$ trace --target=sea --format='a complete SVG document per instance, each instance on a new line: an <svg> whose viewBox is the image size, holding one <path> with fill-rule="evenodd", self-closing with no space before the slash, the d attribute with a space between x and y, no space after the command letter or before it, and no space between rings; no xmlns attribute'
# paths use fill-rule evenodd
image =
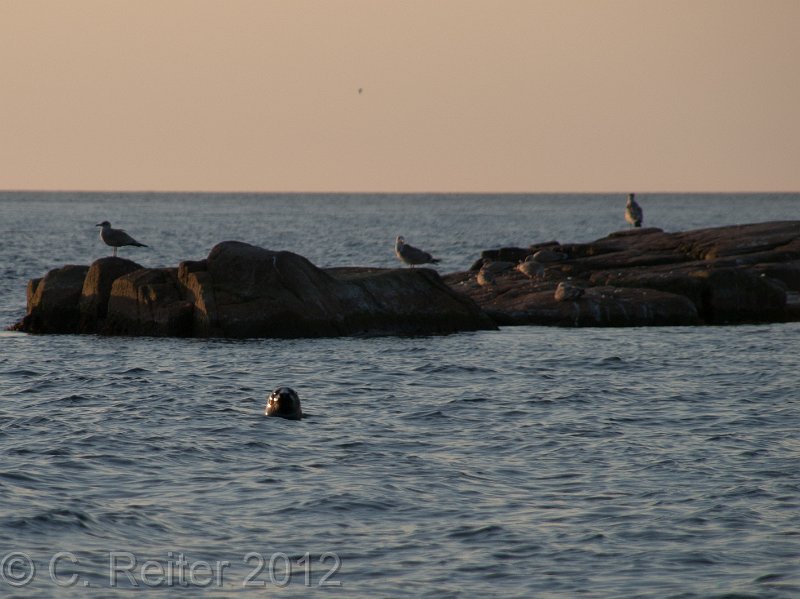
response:
<svg viewBox="0 0 800 599"><path fill-rule="evenodd" d="M757 598L800 598L800 323L752 326L605 328L512 327L442 336L248 340L54 336L0 331L0 593L4 597L128 597L143 590L148 596L263 597ZM625 195L57 193L0 192L0 324L4 329L25 315L25 282L63 264L87 264L110 253L94 225L106 219L149 247L120 249L120 255L152 268L204 258L216 243L229 239L302 254L319 266L400 267L392 251L396 235L440 258L439 273L465 270L487 249L549 241L585 242L624 228ZM800 217L800 194L641 194L646 224L670 231ZM296 389L308 416L299 422L264 417L265 397L279 385Z"/></svg>

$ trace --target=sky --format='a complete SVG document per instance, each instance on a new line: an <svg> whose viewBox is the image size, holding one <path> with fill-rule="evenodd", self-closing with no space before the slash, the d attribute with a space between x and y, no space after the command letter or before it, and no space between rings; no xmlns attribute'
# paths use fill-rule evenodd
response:
<svg viewBox="0 0 800 599"><path fill-rule="evenodd" d="M327 192L743 192L800 191L800 1L791 0L72 0L0 0L0 189L71 190Z"/></svg>

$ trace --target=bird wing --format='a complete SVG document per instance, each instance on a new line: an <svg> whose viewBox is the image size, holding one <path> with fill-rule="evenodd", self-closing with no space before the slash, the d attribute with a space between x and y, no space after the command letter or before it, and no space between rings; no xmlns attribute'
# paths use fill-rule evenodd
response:
<svg viewBox="0 0 800 599"><path fill-rule="evenodd" d="M417 263L430 261L434 258L429 253L405 243L400 249L401 256L411 262Z"/></svg>
<svg viewBox="0 0 800 599"><path fill-rule="evenodd" d="M129 235L126 231L122 230L118 230L117 232L119 240L125 244L134 243L139 243Z"/></svg>
<svg viewBox="0 0 800 599"><path fill-rule="evenodd" d="M116 245L134 245L139 243L129 235L126 231L119 229L111 229L108 234L108 240L111 244Z"/></svg>

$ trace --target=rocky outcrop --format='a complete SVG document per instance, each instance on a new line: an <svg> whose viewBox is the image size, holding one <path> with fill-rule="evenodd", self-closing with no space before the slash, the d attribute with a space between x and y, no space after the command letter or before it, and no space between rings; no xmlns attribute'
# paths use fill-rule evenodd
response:
<svg viewBox="0 0 800 599"><path fill-rule="evenodd" d="M718 324L796 320L800 312L794 300L800 290L800 221L787 221L723 227L668 234L657 228L635 229L615 233L591 243L581 244L560 244L552 241L523 248L506 248L484 252L470 272L449 274L445 279L453 288L472 298L499 324L550 324L572 326L624 326ZM505 270L495 275L490 285L482 284L481 271L492 261L510 259L541 260L544 273L532 279L517 270ZM554 295L558 282L567 281L585 289L585 293L573 301L558 301Z"/></svg>
<svg viewBox="0 0 800 599"><path fill-rule="evenodd" d="M65 333L74 332L78 327L80 316L79 304L84 283L89 267L77 265L67 265L50 271L42 278L29 281L27 289L27 301L28 313L16 328L34 333Z"/></svg>
<svg viewBox="0 0 800 599"><path fill-rule="evenodd" d="M160 269L139 269L116 279L113 283L109 299L106 319L99 329L104 334L184 337L193 336L193 304L186 299L179 284L177 268L162 268Z"/></svg>
<svg viewBox="0 0 800 599"><path fill-rule="evenodd" d="M251 337L304 337L388 334L428 334L495 328L495 324L471 300L452 291L432 269L319 269L301 256L288 252L277 252L233 241L216 245L205 260L182 262L178 268L149 269L119 258L104 258L87 267L70 266L55 270L29 284L28 315L14 328L35 333L94 333L125 335L246 338Z"/></svg>
<svg viewBox="0 0 800 599"><path fill-rule="evenodd" d="M319 269L301 256L288 252L276 252L238 242L225 242L214 247L205 261L181 264L179 278L195 306L193 326L197 335L211 335L229 337L278 337L374 334L410 334L445 333L494 327L492 321L470 300L455 293L445 285L435 271L427 269Z"/></svg>
<svg viewBox="0 0 800 599"><path fill-rule="evenodd" d="M550 241L525 247L485 251L470 271L441 276L431 269L319 268L292 252L273 251L234 241L219 243L204 260L183 262L176 268L147 269L122 258L103 258L88 266L64 266L28 283L28 314L13 328L34 333L85 333L201 337L308 337L350 335L445 333L492 328L498 325L635 326L721 324L800 320L800 221L764 223L669 233L656 228L640 228L617 232L591 243L566 244Z"/></svg>
<svg viewBox="0 0 800 599"><path fill-rule="evenodd" d="M79 330L86 332L93 331L96 326L104 321L106 317L113 283L120 277L143 268L133 261L117 257L107 257L95 261L90 267L83 283L79 304L80 318Z"/></svg>

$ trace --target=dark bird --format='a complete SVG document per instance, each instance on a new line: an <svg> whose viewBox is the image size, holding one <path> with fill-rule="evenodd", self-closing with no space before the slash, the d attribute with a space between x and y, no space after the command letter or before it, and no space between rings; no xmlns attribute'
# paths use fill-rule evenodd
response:
<svg viewBox="0 0 800 599"><path fill-rule="evenodd" d="M430 253L424 251L405 243L404 237L398 236L396 239L395 250L396 256L403 262L413 267L420 264L437 263L441 260L432 257Z"/></svg>
<svg viewBox="0 0 800 599"><path fill-rule="evenodd" d="M625 213L625 218L628 223L635 227L641 227L643 220L643 211L640 205L634 200L635 194L631 193L628 196Z"/></svg>
<svg viewBox="0 0 800 599"><path fill-rule="evenodd" d="M300 401L298 394L292 389L288 387L279 387L272 392L268 397L265 412L265 416L272 416L281 417L292 420L300 420L302 417L302 413Z"/></svg>
<svg viewBox="0 0 800 599"><path fill-rule="evenodd" d="M104 221L96 225L102 228L100 234L101 240L107 245L113 247L113 256L117 257L117 248L124 246L149 247L139 242L134 239L122 229L113 229L108 221Z"/></svg>

